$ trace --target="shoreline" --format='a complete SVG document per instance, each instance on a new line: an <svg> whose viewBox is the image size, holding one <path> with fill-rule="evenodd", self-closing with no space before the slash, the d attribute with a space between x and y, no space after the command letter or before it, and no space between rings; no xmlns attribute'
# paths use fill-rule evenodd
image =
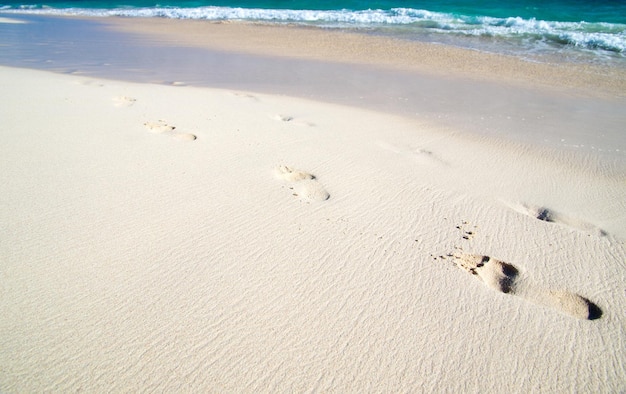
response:
<svg viewBox="0 0 626 394"><path fill-rule="evenodd" d="M357 92L352 98L336 101L343 105L349 105L421 119L425 118L446 128L461 130L489 138L503 139L511 142L558 149L566 148L572 153L595 144L606 152L596 155L599 161L605 160L607 151L615 149L607 164L609 168L615 165L615 175L626 169L626 146L621 136L621 127L626 121L621 109L626 102L626 70L566 62L554 63L534 63L517 57L449 46L341 31L328 31L312 27L275 25L244 22L221 22L149 18L139 21L128 18L114 17L104 23L117 31L135 34L141 39L156 40L159 44L189 46L205 49L300 61L329 63L326 75L336 74L347 79L351 73L359 75L346 85ZM611 141L570 140L568 133L582 135L594 127L605 131ZM599 112L593 122L574 113L570 123L560 122L573 114L561 111L562 107L571 107L570 111L587 111L586 106L600 110L603 106L606 113ZM386 100L372 98L368 105L368 90L355 90L357 84L370 84L373 91L389 91ZM343 92L326 95L316 92L308 99L334 102ZM270 88L262 92L300 96L296 90L275 91ZM314 83L329 91L333 82L325 82L318 78ZM298 68L299 63L282 67L285 73ZM336 71L333 67L347 66L345 71ZM555 132L559 127L569 131L565 133ZM404 107L400 101L405 101L410 104ZM552 119L545 112L553 112ZM503 115L507 120L496 118ZM592 163L585 157L586 164ZM518 91L517 96L510 89ZM460 117L455 111L463 113Z"/></svg>
<svg viewBox="0 0 626 394"><path fill-rule="evenodd" d="M539 63L522 59L512 55L497 54L439 44L421 42L338 30L330 31L317 28L291 25L287 26L247 22L225 22L148 18L133 18L111 17L104 22L117 30L143 35L157 37L164 42L214 49L264 55L297 58L366 65L445 76L454 76L505 83L515 86L526 86L530 83L538 88L580 90L580 94L605 97L626 97L626 68L617 69L606 66L573 63L569 62Z"/></svg>
<svg viewBox="0 0 626 394"><path fill-rule="evenodd" d="M20 25L13 30L25 32L40 25L63 23L67 35L55 40L56 30L44 30L41 37L32 40L52 41L53 45L33 46L29 53L30 63L19 64L65 72L141 82L214 87L283 95L353 106L438 123L441 127L481 136L569 152L582 157L584 161L609 160L607 167L626 168L626 144L621 135L626 116L623 112L626 74L618 70L604 76L601 69L563 65L537 64L510 57L456 48L341 32L306 28L187 20L156 19L31 17L34 26ZM59 44L71 39L74 33L87 37L69 45Z"/></svg>
<svg viewBox="0 0 626 394"><path fill-rule="evenodd" d="M626 97L626 64L622 67L572 62L554 57L544 62L527 60L515 55L500 54L436 43L431 43L338 29L328 30L311 26L271 24L258 22L189 20L161 18L121 17L98 17L33 15L16 13L2 14L6 24L27 24L29 18L58 19L95 22L113 31L131 34L143 45L174 45L235 53L327 62L337 64L363 65L392 70L419 73L440 77L466 78L474 80L502 83L517 87L529 87L595 97L614 99Z"/></svg>

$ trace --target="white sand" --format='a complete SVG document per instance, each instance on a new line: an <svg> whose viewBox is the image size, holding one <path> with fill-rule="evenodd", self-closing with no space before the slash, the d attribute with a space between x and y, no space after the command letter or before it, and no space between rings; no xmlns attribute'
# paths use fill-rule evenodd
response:
<svg viewBox="0 0 626 394"><path fill-rule="evenodd" d="M626 245L626 182L623 175L596 165L589 171L583 158L466 136L429 124L356 109L288 98L217 90L124 83L0 67L1 168L0 221L0 392L127 392L148 391L171 392L620 392L626 390Z"/></svg>

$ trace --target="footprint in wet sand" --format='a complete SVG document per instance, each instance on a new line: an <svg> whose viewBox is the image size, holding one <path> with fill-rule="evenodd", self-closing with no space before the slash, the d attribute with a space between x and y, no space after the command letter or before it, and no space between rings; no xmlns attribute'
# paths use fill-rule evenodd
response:
<svg viewBox="0 0 626 394"><path fill-rule="evenodd" d="M274 173L277 178L287 182L288 188L293 191L293 195L307 201L324 201L330 199L330 194L325 189L321 183L319 183L315 176L307 172L294 169L287 166L282 165L275 168Z"/></svg>
<svg viewBox="0 0 626 394"><path fill-rule="evenodd" d="M580 319L594 320L600 318L602 314L601 309L591 301L577 294L561 290L554 290L538 288L530 284L519 275L519 270L511 264L484 255L464 254L453 254L453 258L455 265L478 278L487 286L502 293L514 295L537 304L552 308Z"/></svg>
<svg viewBox="0 0 626 394"><path fill-rule="evenodd" d="M136 99L131 97L125 96L119 96L113 98L114 105L117 107L129 107L135 104L136 100Z"/></svg>
<svg viewBox="0 0 626 394"><path fill-rule="evenodd" d="M147 122L143 124L150 132L155 133L167 133L171 135L175 139L183 141L192 141L197 139L196 135L190 133L186 133L174 132L176 128L175 126L169 125L165 120L159 120L155 122Z"/></svg>

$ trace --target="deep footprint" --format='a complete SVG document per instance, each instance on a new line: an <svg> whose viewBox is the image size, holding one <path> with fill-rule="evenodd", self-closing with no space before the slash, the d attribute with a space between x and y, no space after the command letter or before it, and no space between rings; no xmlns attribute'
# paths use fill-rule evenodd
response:
<svg viewBox="0 0 626 394"><path fill-rule="evenodd" d="M591 301L577 294L560 290L547 290L526 285L521 287L518 268L505 262L483 255L461 254L453 255L455 265L480 279L487 286L502 293L515 295L537 304L551 307L559 311L581 319L594 320L602 317L602 310Z"/></svg>
<svg viewBox="0 0 626 394"><path fill-rule="evenodd" d="M282 165L275 168L274 173L276 177L289 183L289 188L293 191L293 195L307 201L324 201L330 199L330 194L325 189L322 184L318 182L315 176L307 172L294 169L291 167Z"/></svg>

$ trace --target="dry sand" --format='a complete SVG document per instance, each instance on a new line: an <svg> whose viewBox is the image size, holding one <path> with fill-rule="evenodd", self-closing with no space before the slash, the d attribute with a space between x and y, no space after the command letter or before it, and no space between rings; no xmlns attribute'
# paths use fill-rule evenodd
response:
<svg viewBox="0 0 626 394"><path fill-rule="evenodd" d="M623 174L595 164L590 170L585 158L457 132L434 123L349 107L251 92L130 83L2 67L0 73L1 164L0 245L0 392L126 392L149 391L184 392L618 392L626 390L626 296L626 180Z"/></svg>

